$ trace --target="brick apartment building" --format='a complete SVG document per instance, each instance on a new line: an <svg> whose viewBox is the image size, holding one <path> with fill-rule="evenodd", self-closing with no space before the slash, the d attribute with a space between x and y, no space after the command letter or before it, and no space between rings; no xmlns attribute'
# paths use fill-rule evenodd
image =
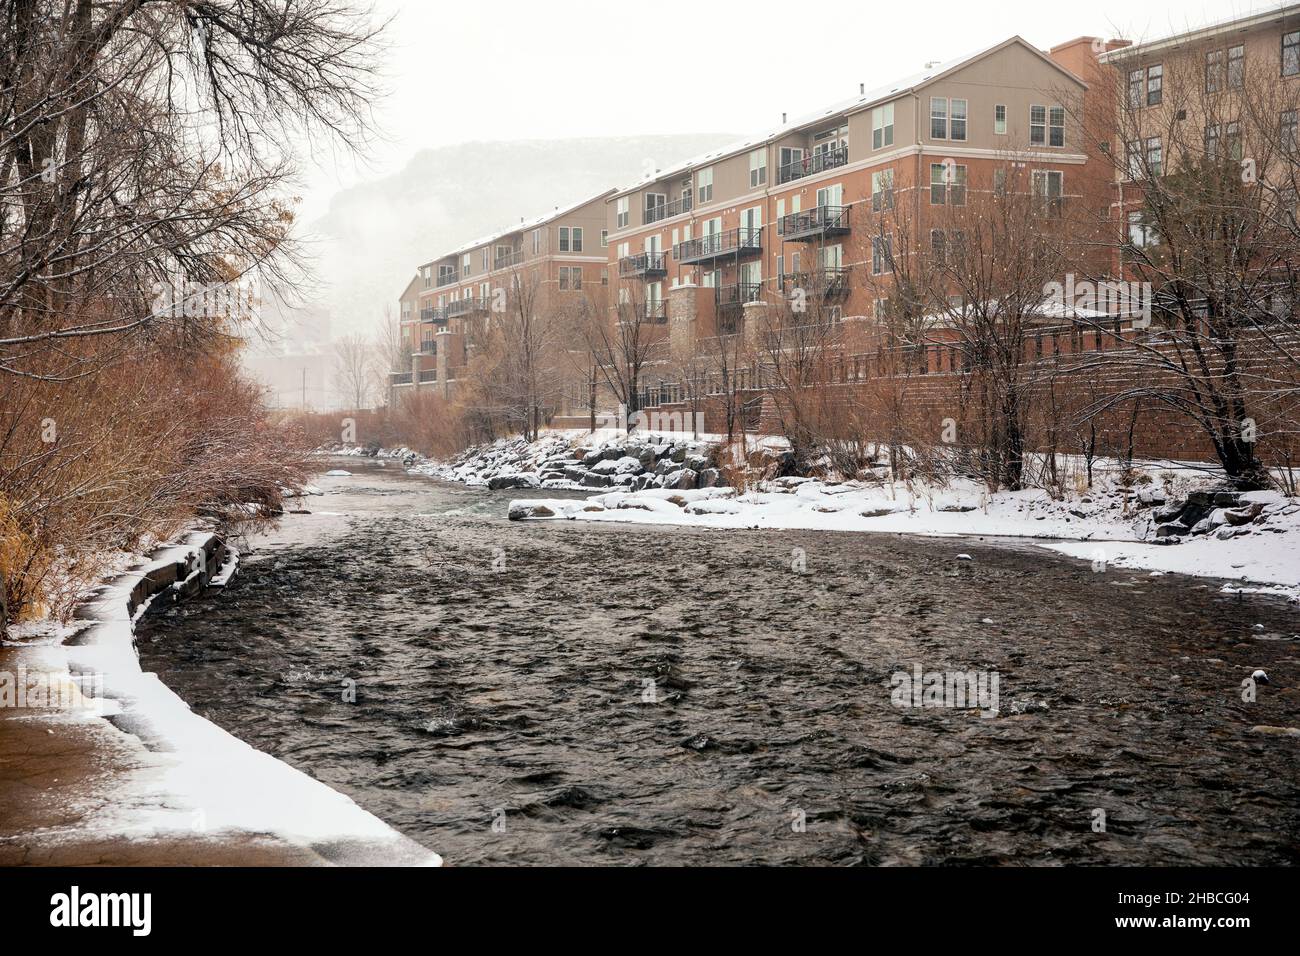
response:
<svg viewBox="0 0 1300 956"><path fill-rule="evenodd" d="M498 309L508 306L514 288L534 289L535 308L547 310L568 299L586 295L592 288L608 282L605 225L606 192L466 244L420 266L399 299L402 350L410 355L410 369L392 373L389 384L394 397L420 390L450 398L472 355L474 328L490 323L494 304Z"/></svg>
<svg viewBox="0 0 1300 956"><path fill-rule="evenodd" d="M1251 69L1285 80L1300 76L1300 4L1142 45L1083 36L1042 52L1019 37L869 90L821 110L794 118L742 142L653 173L584 204L465 247L423 266L401 299L414 357L407 384L437 384L446 395L466 361L464 319L479 314L499 271L488 266L533 254L558 292L574 293L558 268L581 266L584 295L613 322L638 315L663 346L642 371L638 407L676 407L685 413L680 363L664 357L699 352L724 337L753 345L755 334L796 296L811 295L841 335L830 380L860 389L882 374L881 351L894 345L879 334L893 294L890 258L901 244L946 242L944 224L954 211L1003 194L1010 176L1045 209L1077 207L1097 231L1086 274L1125 278L1124 252L1141 239L1142 180L1178 151L1242 150L1233 114L1248 92ZM1041 315L1025 346L1029 362L1124 347L1139 331L1125 322L1084 321L1068 312ZM936 408L948 405L965 364L940 330L926 341L910 344L907 374L920 374ZM580 381L567 390L558 412L568 426L585 422L591 397L606 413L617 401ZM768 408L758 361L732 378L746 409ZM576 251L560 230L566 224L583 226L584 248ZM904 209L913 228L907 241L889 230ZM1278 111L1279 128L1297 135L1293 106ZM1141 171L1130 157L1137 152L1148 165ZM1172 433L1153 418L1155 432Z"/></svg>
<svg viewBox="0 0 1300 956"><path fill-rule="evenodd" d="M1016 36L993 47L883 85L747 140L653 175L608 197L610 275L618 280L616 303L631 304L665 325L675 349L712 336L755 328L754 315L796 288L820 297L833 319L871 319L887 299L890 237L886 223L898 204L911 203L911 220L921 228L979 190L993 190L1010 164L1022 170L1025 183L1046 201L1104 192L1110 178L1110 163L1100 166L1079 125L1089 85L1076 70L1096 67L1091 37L1046 54Z"/></svg>
<svg viewBox="0 0 1300 956"><path fill-rule="evenodd" d="M1106 80L1115 104L1113 155L1123 161L1114 163L1115 219L1125 226L1127 242L1140 246L1149 241L1143 224L1144 182L1176 170L1183 163L1203 156L1229 158L1243 164L1243 174L1280 181L1294 180L1300 93L1300 6L1290 6L1103 53L1097 58L1100 68L1114 71ZM1116 243L1116 272L1123 270L1123 243Z"/></svg>

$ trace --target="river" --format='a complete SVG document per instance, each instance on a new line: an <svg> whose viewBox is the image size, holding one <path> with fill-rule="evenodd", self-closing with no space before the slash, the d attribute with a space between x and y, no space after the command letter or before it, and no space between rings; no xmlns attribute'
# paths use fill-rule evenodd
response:
<svg viewBox="0 0 1300 956"><path fill-rule="evenodd" d="M397 466L351 460L352 477L320 479L325 492L257 541L231 587L144 620L138 635L142 660L198 712L259 748L322 780L454 864L1294 864L1300 861L1300 743L1251 732L1254 725L1300 726L1300 611L1278 600L1224 596L1216 582L1092 567L1021 543L822 532L726 531L574 522L510 523L504 517L512 492L491 493L404 475ZM923 670L997 673L997 716L969 709L898 707L891 700L891 679L919 665ZM1248 704L1239 683L1258 667L1274 679Z"/></svg>

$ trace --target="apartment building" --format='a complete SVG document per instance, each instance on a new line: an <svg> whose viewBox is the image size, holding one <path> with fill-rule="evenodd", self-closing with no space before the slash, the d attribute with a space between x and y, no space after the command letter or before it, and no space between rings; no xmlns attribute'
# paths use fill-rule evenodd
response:
<svg viewBox="0 0 1300 956"><path fill-rule="evenodd" d="M1147 245L1151 240L1143 220L1144 184L1203 157L1240 163L1243 176L1292 186L1295 178L1300 109L1300 5L1294 4L1262 14L1253 15L1103 53L1097 62L1114 72L1108 78L1114 102L1114 170L1116 218L1127 228L1116 244L1117 260L1127 247ZM1294 215L1294 191L1289 196Z"/></svg>
<svg viewBox="0 0 1300 956"><path fill-rule="evenodd" d="M656 173L608 197L609 269L618 286L615 305L643 310L652 322L663 323L675 350L718 334L753 329L758 311L794 293L813 296L836 320L877 316L888 281L892 241L887 224L901 203L911 203L911 221L923 226L950 206L965 204L972 189L994 189L1010 162L1024 169L1025 181L1048 202L1075 193L1096 168L1078 120L1088 83L1064 64L1073 54L1064 51L1058 60L1016 36L997 45L880 86L815 113L793 119L748 140Z"/></svg>
<svg viewBox="0 0 1300 956"><path fill-rule="evenodd" d="M421 265L399 299L403 348L411 357L411 369L392 373L390 383L395 395L422 390L450 398L473 355L475 329L489 326L493 312L508 308L517 290L526 288L535 309L551 309L608 282L605 219L608 192L550 212L466 244Z"/></svg>

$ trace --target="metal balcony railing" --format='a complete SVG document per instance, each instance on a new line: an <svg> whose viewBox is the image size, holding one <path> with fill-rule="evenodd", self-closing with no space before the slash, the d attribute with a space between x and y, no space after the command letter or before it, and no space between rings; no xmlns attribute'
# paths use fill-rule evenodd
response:
<svg viewBox="0 0 1300 956"><path fill-rule="evenodd" d="M659 221L689 212L693 209L693 196L684 196L679 199L656 206L647 206L643 211L643 224L649 225Z"/></svg>
<svg viewBox="0 0 1300 956"><path fill-rule="evenodd" d="M455 270L444 272L440 272L437 277L436 284L439 288L455 283L459 278L459 273Z"/></svg>
<svg viewBox="0 0 1300 956"><path fill-rule="evenodd" d="M823 299L838 299L846 297L849 292L850 266L820 268L804 272L783 274L781 278L782 289L788 297L800 290L808 297Z"/></svg>
<svg viewBox="0 0 1300 956"><path fill-rule="evenodd" d="M619 273L621 277L641 277L649 279L663 278L667 274L666 259L666 254L661 252L648 252L626 257L619 261Z"/></svg>
<svg viewBox="0 0 1300 956"><path fill-rule="evenodd" d="M778 167L777 183L781 184L846 165L849 160L847 145L817 152L806 152L802 158Z"/></svg>
<svg viewBox="0 0 1300 956"><path fill-rule="evenodd" d="M748 303L755 302L761 299L762 287L760 283L738 283L718 287L715 292L715 301L720 310L738 310Z"/></svg>
<svg viewBox="0 0 1300 956"><path fill-rule="evenodd" d="M735 229L707 235L694 239L684 241L675 248L675 258L682 264L705 263L728 257L744 258L744 257L762 254L762 227L740 227Z"/></svg>
<svg viewBox="0 0 1300 956"><path fill-rule="evenodd" d="M524 252L521 248L508 254L499 255L494 259L493 266L494 270L509 268L522 264L524 260Z"/></svg>
<svg viewBox="0 0 1300 956"><path fill-rule="evenodd" d="M473 313L488 311L488 299L470 297L453 302L448 305L446 311L448 317L456 317Z"/></svg>
<svg viewBox="0 0 1300 956"><path fill-rule="evenodd" d="M784 216L778 220L778 233L785 239L791 241L846 235L849 231L851 206L826 205Z"/></svg>

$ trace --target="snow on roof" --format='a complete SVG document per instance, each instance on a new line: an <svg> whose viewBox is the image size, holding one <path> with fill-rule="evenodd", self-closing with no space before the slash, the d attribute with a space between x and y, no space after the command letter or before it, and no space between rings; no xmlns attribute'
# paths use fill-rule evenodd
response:
<svg viewBox="0 0 1300 956"><path fill-rule="evenodd" d="M424 265L431 265L444 259L463 254L484 245L516 233L539 227L553 220L569 214L585 205L607 197L613 190L609 189L563 207L558 207L547 213L529 220L523 220L518 224L470 241L455 249L431 259Z"/></svg>
<svg viewBox="0 0 1300 956"><path fill-rule="evenodd" d="M1210 23L1196 28L1187 27L1160 37L1108 52L1099 57L1100 62L1112 62L1174 46L1192 43L1234 30L1244 31L1265 24L1278 21L1290 16L1300 15L1300 4L1288 4L1284 3L1267 11Z"/></svg>
<svg viewBox="0 0 1300 956"><path fill-rule="evenodd" d="M639 189L648 184L759 146L781 136L787 135L841 113L846 114L858 112L894 98L899 94L912 90L976 60L1010 43L1019 42L1042 54L1017 35L996 44L938 64L921 71L830 105L820 110L797 116L783 125L721 148L697 156L615 190L614 195L619 196Z"/></svg>

